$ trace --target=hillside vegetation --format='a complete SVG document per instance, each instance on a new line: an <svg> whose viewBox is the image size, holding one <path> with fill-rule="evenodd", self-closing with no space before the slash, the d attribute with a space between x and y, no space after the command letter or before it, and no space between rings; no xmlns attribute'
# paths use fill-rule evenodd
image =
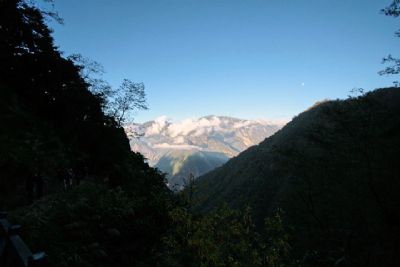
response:
<svg viewBox="0 0 400 267"><path fill-rule="evenodd" d="M42 249L49 253L50 266L86 266L104 261L104 258L93 258L91 254L84 251L85 246L95 243L100 247L106 246L105 254L117 256L122 253L120 247L129 239L131 246L123 246L126 251L115 263L120 265L124 262L136 263L148 258L153 246L158 243L168 224L168 201L170 194L164 183L164 177L145 163L142 155L131 152L128 139L114 117L106 115L104 111L105 99L103 95L93 93L88 89L91 85L81 75L82 66L67 58L55 47L49 28L45 24L45 14L26 1L0 1L0 121L1 125L0 136L0 210L13 211L14 221L25 226L25 238L34 250ZM120 238L109 239L104 237L106 231L114 231Z"/></svg>
<svg viewBox="0 0 400 267"><path fill-rule="evenodd" d="M234 208L243 208L249 205L253 210L257 224L261 225L264 218L270 216L278 207L285 212L283 220L287 226L292 227L292 243L294 252L312 266L332 266L336 264L343 266L395 266L399 264L400 216L400 160L398 156L400 151L400 92L397 87L378 90L345 100L328 101L319 103L296 117L282 129L258 145L247 150L229 161L222 167L199 178L195 184L195 209L203 212L211 210L225 202Z"/></svg>

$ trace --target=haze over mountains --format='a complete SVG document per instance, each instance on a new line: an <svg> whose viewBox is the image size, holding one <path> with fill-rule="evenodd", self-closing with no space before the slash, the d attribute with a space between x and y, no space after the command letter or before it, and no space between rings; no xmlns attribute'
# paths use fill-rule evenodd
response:
<svg viewBox="0 0 400 267"><path fill-rule="evenodd" d="M148 160L149 164L158 168L162 171L168 173L168 181L170 187L180 189L185 184L185 179L192 173L196 177L220 166L228 160L248 148L259 143L280 129L286 123L282 121L252 120L247 120L223 116L207 116L196 119L187 119L181 122L174 122L164 115L154 120L141 124L131 124L126 126L125 129L130 140L132 150L142 153Z"/></svg>

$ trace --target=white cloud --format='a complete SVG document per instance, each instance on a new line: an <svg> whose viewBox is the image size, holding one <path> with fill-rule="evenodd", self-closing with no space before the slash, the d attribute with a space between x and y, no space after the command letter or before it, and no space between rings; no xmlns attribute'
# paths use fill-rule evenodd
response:
<svg viewBox="0 0 400 267"><path fill-rule="evenodd" d="M154 148L171 149L189 150L195 149L196 150L201 150L201 148L197 146L189 145L170 144L167 143L164 143L160 144L156 144L153 146Z"/></svg>
<svg viewBox="0 0 400 267"><path fill-rule="evenodd" d="M170 121L170 119L166 116L161 116L157 118L156 118L150 127L147 128L146 131L145 135L148 136L160 134L163 129Z"/></svg>
<svg viewBox="0 0 400 267"><path fill-rule="evenodd" d="M216 127L220 125L220 121L221 122L219 118L215 116L214 116L210 118L212 119L205 118L195 119L187 119L181 122L174 123L169 126L168 130L171 136L174 137L181 135L186 135L193 131L204 128Z"/></svg>

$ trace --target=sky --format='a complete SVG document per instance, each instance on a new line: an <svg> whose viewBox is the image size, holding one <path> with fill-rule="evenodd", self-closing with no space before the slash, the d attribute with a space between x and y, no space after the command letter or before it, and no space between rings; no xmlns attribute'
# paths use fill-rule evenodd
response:
<svg viewBox="0 0 400 267"><path fill-rule="evenodd" d="M179 120L209 115L223 115L249 119L290 119L320 100L346 98L352 88L363 88L367 90L389 86L396 77L383 77L376 73L385 67L381 63L383 57L390 54L398 57L400 40L393 33L400 27L397 19L380 14L380 9L390 4L390 0L142 0L55 0L55 9L64 20L64 25L49 22L54 32L55 43L66 56L77 53L101 63L106 71L103 78L117 88L124 78L145 84L149 110L137 112L135 122L144 122L163 115Z"/></svg>

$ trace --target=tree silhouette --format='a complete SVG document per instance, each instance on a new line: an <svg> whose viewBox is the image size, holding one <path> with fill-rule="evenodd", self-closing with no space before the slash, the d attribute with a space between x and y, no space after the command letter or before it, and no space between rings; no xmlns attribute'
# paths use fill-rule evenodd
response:
<svg viewBox="0 0 400 267"><path fill-rule="evenodd" d="M146 97L143 83L135 83L128 79L124 79L122 83L118 89L114 91L111 96L111 100L107 108L109 113L114 117L118 125L118 126L122 126L123 123L132 118L132 113L138 110L144 110L148 109L146 101Z"/></svg>
<svg viewBox="0 0 400 267"><path fill-rule="evenodd" d="M122 83L118 88L114 88L101 77L105 71L102 65L95 61L78 54L74 54L68 57L70 59L79 66L81 76L88 85L91 92L102 100L102 107L104 112L109 116L113 117L119 127L125 122L134 120L133 119L134 112L140 110L147 110L148 108L146 101L145 87L143 83L136 83L128 79L124 79Z"/></svg>
<svg viewBox="0 0 400 267"><path fill-rule="evenodd" d="M33 190L29 188L23 192L21 188L27 178L38 172L50 178L46 181L54 186L54 191L57 187L62 187L62 179L58 174L71 167L75 173L84 173L101 181L106 180L113 186L118 186L125 181L132 181L133 170L147 168L140 156L131 152L128 139L120 125L130 117L131 112L137 109L146 108L144 85L125 79L119 89L108 88L108 83L93 79L93 73L101 71L100 65L86 61L80 56L64 57L54 44L50 29L46 25L46 14L30 2L21 0L0 1L0 123L7 126L0 129L0 186L8 183L5 192L0 198L7 198L5 194L24 195ZM17 173L16 169L26 170L27 174L21 175ZM98 93L93 86L99 86ZM135 178L143 176L135 174ZM159 176L160 184L163 179Z"/></svg>
<svg viewBox="0 0 400 267"><path fill-rule="evenodd" d="M382 63L385 64L391 64L388 66L383 70L378 73L381 75L395 75L400 73L400 59L392 56L390 53L387 57L383 58ZM380 11L387 16L391 16L396 18L400 16L400 0L393 0L393 1L390 5ZM399 30L395 32L395 33L397 37L400 37L400 30ZM394 81L395 85L398 86L398 81Z"/></svg>

